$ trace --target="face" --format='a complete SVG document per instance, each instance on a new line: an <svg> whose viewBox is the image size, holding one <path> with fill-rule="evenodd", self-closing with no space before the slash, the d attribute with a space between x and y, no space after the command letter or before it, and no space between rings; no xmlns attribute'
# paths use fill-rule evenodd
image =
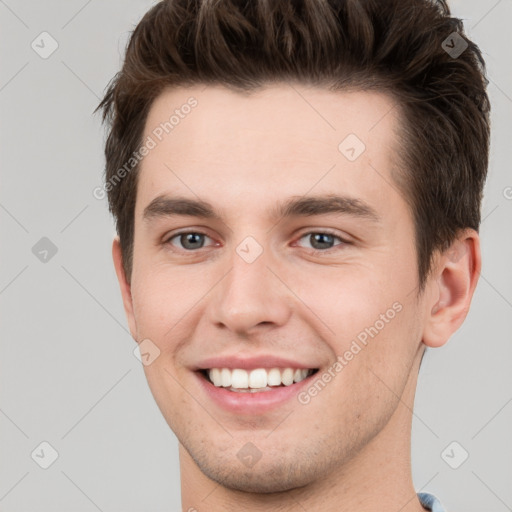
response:
<svg viewBox="0 0 512 512"><path fill-rule="evenodd" d="M377 92L330 92L321 88L276 85L249 95L240 95L218 86L182 88L164 92L152 105L143 140L156 142L141 163L136 202L130 304L127 309L132 335L152 348L151 363L143 367L159 408L188 455L205 475L229 488L258 492L282 491L313 482L337 468L347 467L364 446L376 439L396 412L420 348L425 305L417 293L418 278L412 215L392 176L399 152L395 134L399 121L391 99ZM161 127L178 110L169 133Z"/></svg>

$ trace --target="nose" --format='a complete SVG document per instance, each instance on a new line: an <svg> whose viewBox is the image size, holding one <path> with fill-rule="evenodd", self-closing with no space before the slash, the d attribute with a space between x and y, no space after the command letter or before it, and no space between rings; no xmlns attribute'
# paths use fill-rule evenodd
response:
<svg viewBox="0 0 512 512"><path fill-rule="evenodd" d="M214 289L211 297L210 310L211 319L217 327L227 329L238 335L248 335L257 329L284 326L291 315L293 294L286 284L286 276L280 275L279 266L268 250L264 250L253 262L242 253L234 250L227 262L228 269L225 276Z"/></svg>

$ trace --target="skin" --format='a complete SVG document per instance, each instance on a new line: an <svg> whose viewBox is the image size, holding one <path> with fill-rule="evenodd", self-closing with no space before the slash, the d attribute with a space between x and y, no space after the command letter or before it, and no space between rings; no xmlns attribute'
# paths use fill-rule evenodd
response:
<svg viewBox="0 0 512 512"><path fill-rule="evenodd" d="M333 92L321 88L275 84L247 97L218 86L166 89L151 106L144 138L192 95L199 103L142 161L136 200L133 268L130 283L124 275L119 240L113 240L113 257L131 333L137 342L150 338L161 354L143 370L161 412L179 440L183 510L214 511L364 511L399 510L405 512L422 511L412 483L410 456L411 416L419 366L424 348L442 346L465 319L481 266L478 234L465 229L447 252L435 256L433 271L420 295L412 215L393 177L399 150L395 134L401 120L392 100L381 92ZM357 335L373 324L397 301L403 308L306 406L294 398L278 409L258 416L231 414L209 400L191 370L198 361L211 356L271 354L309 362L323 374L348 348ZM338 213L275 220L268 215L274 205L291 197L336 193L363 201L377 213L379 221ZM219 211L222 221L182 216L143 220L144 209L155 197L164 194L207 200ZM338 149L339 143L352 132L366 144L366 150L352 163ZM253 263L247 263L235 250L247 236L252 236L264 251ZM263 455L252 468L243 466L236 455L250 441ZM205 233L202 248L189 248L179 236L169 240L178 230ZM311 235L327 229L340 236L321 248Z"/></svg>

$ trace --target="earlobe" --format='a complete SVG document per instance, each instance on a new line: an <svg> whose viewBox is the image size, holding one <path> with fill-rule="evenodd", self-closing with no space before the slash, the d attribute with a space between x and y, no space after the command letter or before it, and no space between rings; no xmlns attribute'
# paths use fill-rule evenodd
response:
<svg viewBox="0 0 512 512"><path fill-rule="evenodd" d="M131 286L126 277L123 265L123 261L120 240L118 236L116 236L113 241L112 250L113 261L122 296L123 304L129 326L130 332L135 341L137 340L136 333L136 324L133 309L133 303L131 291Z"/></svg>
<svg viewBox="0 0 512 512"><path fill-rule="evenodd" d="M429 285L432 299L426 303L426 321L423 336L423 343L430 347L439 347L445 344L454 332L460 327L467 315L481 269L481 258L478 232L469 229L462 232L446 251L440 254L436 266L436 271L432 275Z"/></svg>

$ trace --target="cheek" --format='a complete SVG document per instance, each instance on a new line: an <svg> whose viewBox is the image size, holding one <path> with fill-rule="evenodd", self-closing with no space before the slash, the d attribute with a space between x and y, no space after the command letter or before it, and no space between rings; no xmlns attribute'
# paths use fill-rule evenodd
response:
<svg viewBox="0 0 512 512"><path fill-rule="evenodd" d="M351 269L337 275L333 274L330 278L322 283L318 281L316 285L310 288L308 298L313 308L326 317L332 325L335 335L346 335L353 337L376 323L379 331L386 329L396 316L404 299L404 292L397 279L393 278L389 271L366 268L354 273Z"/></svg>
<svg viewBox="0 0 512 512"><path fill-rule="evenodd" d="M367 371L354 375L358 382L366 381L364 385L380 387L378 376L382 378L393 389L399 390L404 383L421 340L420 308L416 300L417 290L413 290L415 268L394 265L384 268L366 269L357 276L351 275L339 280L339 285L324 289L324 294L315 289L311 300L318 305L318 314L323 316L333 332L328 339L335 354L344 358L347 366L360 369L364 367Z"/></svg>
<svg viewBox="0 0 512 512"><path fill-rule="evenodd" d="M202 316L207 302L206 292L211 288L218 278L209 285L204 272L200 273L198 267L188 267L173 268L155 264L145 267L140 267L133 282L132 290L134 314L138 340L149 339L158 347L160 355L156 361L145 368L151 385L149 374L153 372L153 378L160 379L165 368L174 374L181 367L180 356L189 344L189 341L193 335ZM169 375L163 375L170 386Z"/></svg>
<svg viewBox="0 0 512 512"><path fill-rule="evenodd" d="M132 283L132 293L134 313L140 334L150 337L150 334L160 339L166 332L182 318L198 299L198 285L192 281L180 269L166 270L155 265L145 268L141 266L135 274Z"/></svg>

